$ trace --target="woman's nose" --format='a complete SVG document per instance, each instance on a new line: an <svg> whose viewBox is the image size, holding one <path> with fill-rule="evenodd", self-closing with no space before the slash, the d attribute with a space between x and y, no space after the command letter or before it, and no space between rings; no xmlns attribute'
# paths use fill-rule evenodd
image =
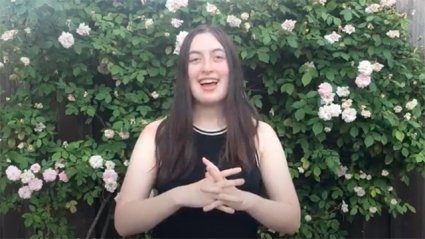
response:
<svg viewBox="0 0 425 239"><path fill-rule="evenodd" d="M210 72L212 69L212 64L211 59L208 58L204 60L202 70L206 72Z"/></svg>

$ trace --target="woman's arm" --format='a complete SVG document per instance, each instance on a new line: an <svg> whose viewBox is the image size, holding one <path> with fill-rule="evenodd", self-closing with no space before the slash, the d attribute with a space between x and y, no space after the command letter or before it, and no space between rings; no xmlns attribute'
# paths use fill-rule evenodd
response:
<svg viewBox="0 0 425 239"><path fill-rule="evenodd" d="M249 203L250 207L247 210L247 212L268 228L287 234L292 234L297 232L300 226L300 207L298 197L292 181L284 151L278 137L272 127L266 123L260 121L258 132L259 140L260 168L262 179L268 195L268 199L257 196L249 197L255 202Z"/></svg>
<svg viewBox="0 0 425 239"><path fill-rule="evenodd" d="M175 191L171 190L155 197L148 198L155 180L157 172L155 156L155 135L159 122L153 122L145 127L138 139L135 145L125 177L120 192L115 211L115 226L119 234L123 236L132 235L147 231L151 229L160 222L180 208L175 198Z"/></svg>

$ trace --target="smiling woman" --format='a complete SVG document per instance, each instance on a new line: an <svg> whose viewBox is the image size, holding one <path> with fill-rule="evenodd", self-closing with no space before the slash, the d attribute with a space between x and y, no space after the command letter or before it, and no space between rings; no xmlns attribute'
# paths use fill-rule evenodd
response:
<svg viewBox="0 0 425 239"><path fill-rule="evenodd" d="M118 232L122 235L129 235L152 230L155 238L172 237L235 237L256 238L259 224L283 233L295 233L300 225L300 207L281 144L274 130L266 123L259 121L257 113L246 97L243 86L243 73L236 49L227 35L217 27L202 25L192 30L185 38L180 50L175 88L174 103L168 116L164 119L156 121L146 126L136 143L122 187L115 213L115 224ZM152 188L156 188L159 194L154 197L148 197ZM261 196L265 188L266 197Z"/></svg>
<svg viewBox="0 0 425 239"><path fill-rule="evenodd" d="M218 40L210 33L206 32L196 36L192 42L189 53L188 76L190 84L190 88L195 101L195 107L199 104L207 104L209 105L222 103L227 93L229 77L229 70L227 62L225 50Z"/></svg>

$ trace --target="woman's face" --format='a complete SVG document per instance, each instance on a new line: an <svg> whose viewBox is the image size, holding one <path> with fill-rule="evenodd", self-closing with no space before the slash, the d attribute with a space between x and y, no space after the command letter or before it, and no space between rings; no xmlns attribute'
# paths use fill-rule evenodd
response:
<svg viewBox="0 0 425 239"><path fill-rule="evenodd" d="M195 36L190 46L188 64L188 75L191 92L196 104L207 105L211 105L219 103L223 101L227 95L229 79L229 68L224 48L214 36L210 33L202 33Z"/></svg>

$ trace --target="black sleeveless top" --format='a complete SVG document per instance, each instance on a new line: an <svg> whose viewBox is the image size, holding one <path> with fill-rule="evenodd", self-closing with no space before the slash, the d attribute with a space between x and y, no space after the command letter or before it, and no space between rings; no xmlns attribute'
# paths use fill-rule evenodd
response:
<svg viewBox="0 0 425 239"><path fill-rule="evenodd" d="M216 209L209 212L203 212L202 208L182 208L156 226L152 232L153 238L257 238L258 222L248 214L241 211L237 211L233 214L228 214ZM212 132L194 128L194 134L195 158L193 159L196 163L195 169L186 177L161 185L156 186L159 195L175 187L192 183L200 180L204 178L205 170L205 166L202 162L202 157L205 157L216 165L222 170L228 168L219 166L219 154L225 143L226 129ZM250 172L242 172L234 177L245 178L245 184L239 188L259 195L262 188L262 182L260 172L256 163ZM257 160L254 154L252 160Z"/></svg>

